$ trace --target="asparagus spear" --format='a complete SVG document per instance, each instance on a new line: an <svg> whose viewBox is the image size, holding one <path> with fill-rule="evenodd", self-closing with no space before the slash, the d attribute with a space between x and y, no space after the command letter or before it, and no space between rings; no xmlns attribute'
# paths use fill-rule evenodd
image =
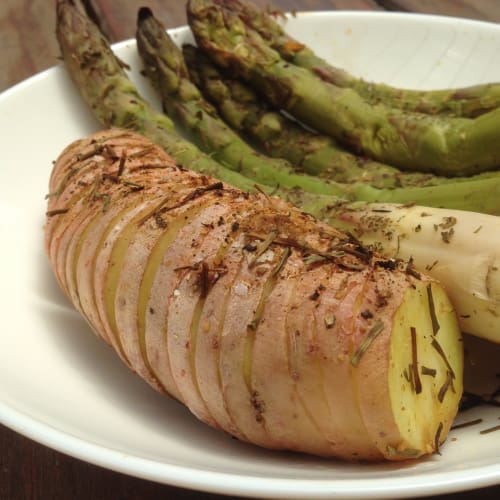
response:
<svg viewBox="0 0 500 500"><path fill-rule="evenodd" d="M324 80L340 87L351 87L372 104L381 102L387 105L410 111L416 111L431 114L437 114L441 113L465 117L475 117L500 106L500 82L481 84L459 88L432 90L420 90L396 88L382 83L375 83L358 78L341 68L333 66L323 59L316 55L312 49L291 37L275 19L280 13L262 9L248 0L216 0L227 8L237 13L242 20L258 32L282 57L296 65L311 70ZM281 13L282 19L287 18Z"/></svg>
<svg viewBox="0 0 500 500"><path fill-rule="evenodd" d="M57 0L57 27L56 32L65 65L85 101L89 104L97 119L104 125L131 129L143 134L159 145L179 163L199 172L212 176L248 191L254 188L255 182L225 168L201 152L191 143L181 137L175 130L173 122L163 113L158 112L141 97L136 88L124 71L124 65L114 54L109 46L108 42L99 29L88 17L81 3L77 0Z"/></svg>
<svg viewBox="0 0 500 500"><path fill-rule="evenodd" d="M390 188L414 186L428 186L449 183L474 181L474 189L479 187L476 181L482 180L482 189L491 187L490 183L500 183L500 172L489 172L470 177L462 177L450 178L415 172L403 172L393 167L352 154L343 149L330 137L312 132L268 105L246 84L217 68L198 48L191 45L183 45L183 55L192 80L209 100L215 105L219 113L228 125L253 141L267 154L288 159L293 164L306 173L333 180L348 183L361 181L376 188Z"/></svg>
<svg viewBox="0 0 500 500"><path fill-rule="evenodd" d="M285 189L298 187L303 191L364 201L415 202L432 206L465 207L476 210L481 204L484 209L485 192L500 191L500 174L496 176L495 182L480 177L468 181L466 185L458 186L459 182L455 182L448 187L441 188L430 183L428 186L410 185L405 188L376 189L362 177L360 182L345 184L330 182L307 175L298 175L293 172L293 166L287 162L281 161L277 162L263 155L259 155L221 120L212 106L205 100L190 79L181 51L170 38L160 21L155 18L149 9L144 8L139 12L137 38L139 51L146 65L146 72L161 93L164 107L175 120L182 124L185 129L203 149L229 168L237 169L244 175L268 185L279 185L286 198ZM496 211L497 202L494 200L494 207L489 207ZM418 174L412 174L415 180L419 178Z"/></svg>
<svg viewBox="0 0 500 500"><path fill-rule="evenodd" d="M224 74L210 61L200 49L191 45L184 45L183 54L191 79L211 103L216 107L218 112L228 125L251 140L268 155L285 158L299 169L309 174L341 182L363 181L379 188L390 188L409 185L418 185L420 180L425 181L434 177L429 174L407 173L408 182L402 179L398 169L350 153L337 144L333 138L310 131L265 103L250 87L240 80Z"/></svg>
<svg viewBox="0 0 500 500"><path fill-rule="evenodd" d="M325 214L331 212L343 200L354 199L354 195L349 188L341 184L336 185L341 196L308 194L299 189L289 189L273 186L258 185L255 181L227 168L203 153L194 145L178 134L170 118L156 110L140 96L136 88L124 71L124 64L115 56L106 39L95 24L89 18L79 0L57 0L57 22L56 33L66 68L81 94L98 120L104 125L130 129L140 133L159 145L178 163L182 166L213 177L246 191L257 189L268 194L273 194L293 203L312 214ZM374 196L379 192L367 187L367 198ZM407 200L408 194L401 193L401 197ZM360 185L360 192L365 188Z"/></svg>
<svg viewBox="0 0 500 500"><path fill-rule="evenodd" d="M443 175L469 175L496 168L500 163L500 142L497 137L497 129L500 122L500 107L474 119L431 116L419 113L405 112L379 104L371 105L350 88L341 88L325 82L309 71L289 63L270 47L258 33L244 24L237 14L216 4L211 0L188 0L188 19L199 46L203 49L220 65L229 68L246 80L251 82L264 93L273 105L283 108L308 125L379 161L407 170L428 171Z"/></svg>
<svg viewBox="0 0 500 500"><path fill-rule="evenodd" d="M70 75L97 118L103 125L121 127L134 130L146 136L161 146L180 164L186 167L217 178L247 191L254 189L256 181L228 169L198 150L194 145L183 138L175 131L173 122L165 115L157 111L142 98L124 70L124 66L114 54L102 33L86 14L79 0L57 0L57 35L63 58ZM303 201L311 212L321 212L330 206L335 206L338 202L338 198L333 196L317 197L309 197L298 189L288 190L275 187L269 188L262 185L258 189L299 203ZM342 185L337 184L338 192L343 195L343 199L353 199L353 194Z"/></svg>
<svg viewBox="0 0 500 500"><path fill-rule="evenodd" d="M195 146L175 133L172 121L162 113L158 112L142 98L124 71L123 66L111 50L107 41L97 27L86 15L80 4L75 0L57 0L57 35L66 67L85 100L103 125L127 128L141 133L164 148L180 165L214 177L247 191L254 189L255 181L226 168L198 150ZM258 189L286 199L319 218L332 215L340 200L357 200L404 203L416 203L433 206L440 206L492 213L500 213L500 199L497 186L492 185L482 192L479 185L469 186L465 189L455 188L439 192L433 187L378 190L364 184L348 185L337 183L339 197L328 195L311 195L300 189L270 188L261 185Z"/></svg>
<svg viewBox="0 0 500 500"><path fill-rule="evenodd" d="M337 184L311 176L296 173L292 165L286 160L268 157L259 153L249 145L220 119L214 107L204 99L197 88L191 81L180 49L169 36L161 22L155 18L149 8L144 7L139 10L136 35L138 49L144 63L147 75L161 94L163 106L169 116L176 121L199 147L221 163L262 184L292 188L299 187L308 192L335 195L345 195L344 189Z"/></svg>

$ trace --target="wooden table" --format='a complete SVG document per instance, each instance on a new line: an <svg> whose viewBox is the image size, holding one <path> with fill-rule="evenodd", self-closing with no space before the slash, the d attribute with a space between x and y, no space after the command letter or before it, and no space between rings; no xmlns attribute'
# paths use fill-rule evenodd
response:
<svg viewBox="0 0 500 500"><path fill-rule="evenodd" d="M85 463L47 448L0 426L0 500L92 500L96 499L145 500L163 498L174 499L212 499L225 497L180 489L126 476ZM55 0L0 0L0 92L35 73L58 63L58 49L54 35L55 9ZM388 10L440 14L500 22L500 1L491 0L376 0L274 0L274 5L284 10L324 10L341 9ZM116 41L134 37L136 10L143 5L149 5L160 19L169 27L185 24L184 0L94 0L94 6L111 40ZM500 485L476 491L438 497L461 499L469 498L492 499L500 498ZM261 6L268 5L268 0L255 0Z"/></svg>

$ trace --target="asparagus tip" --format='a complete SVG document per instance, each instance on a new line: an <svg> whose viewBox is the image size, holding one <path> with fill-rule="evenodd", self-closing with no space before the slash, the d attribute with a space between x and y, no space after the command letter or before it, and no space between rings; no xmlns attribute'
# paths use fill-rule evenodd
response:
<svg viewBox="0 0 500 500"><path fill-rule="evenodd" d="M147 19L151 17L153 17L153 13L149 7L144 7L143 5L138 11L138 15L137 19L138 23L140 23Z"/></svg>

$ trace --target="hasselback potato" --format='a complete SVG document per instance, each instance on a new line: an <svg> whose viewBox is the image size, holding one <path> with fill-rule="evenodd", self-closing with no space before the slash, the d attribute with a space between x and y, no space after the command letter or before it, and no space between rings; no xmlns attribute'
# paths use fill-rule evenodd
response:
<svg viewBox="0 0 500 500"><path fill-rule="evenodd" d="M454 419L462 390L462 346L456 315L441 285L416 272L410 263L380 257L361 245L354 237L342 233L274 197L258 192L249 194L179 166L160 148L136 133L111 128L68 145L55 162L49 186L45 245L53 271L62 289L98 335L111 345L126 364L154 388L184 403L197 418L240 439L266 448L298 451L352 460L407 459L438 451Z"/></svg>

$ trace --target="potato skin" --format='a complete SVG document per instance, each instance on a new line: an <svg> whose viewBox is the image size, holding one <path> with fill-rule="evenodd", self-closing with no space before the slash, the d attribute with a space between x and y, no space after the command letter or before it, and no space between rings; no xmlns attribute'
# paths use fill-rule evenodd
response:
<svg viewBox="0 0 500 500"><path fill-rule="evenodd" d="M181 168L158 147L136 133L113 128L93 134L68 146L57 159L50 180L45 236L46 251L59 285L97 334L110 344L132 370L157 390L183 402L197 418L240 439L268 448L299 451L349 460L414 459L394 451L406 447L391 408L389 352L395 315L412 291L426 286L428 279L407 271L400 263L384 260L348 236L279 200L260 193L247 194L208 177ZM458 401L444 417L447 430L457 409ZM449 332L454 343L459 342L458 330ZM366 339L381 325L378 337ZM422 426L437 426L437 422L422 422ZM421 449L416 456L436 450Z"/></svg>

